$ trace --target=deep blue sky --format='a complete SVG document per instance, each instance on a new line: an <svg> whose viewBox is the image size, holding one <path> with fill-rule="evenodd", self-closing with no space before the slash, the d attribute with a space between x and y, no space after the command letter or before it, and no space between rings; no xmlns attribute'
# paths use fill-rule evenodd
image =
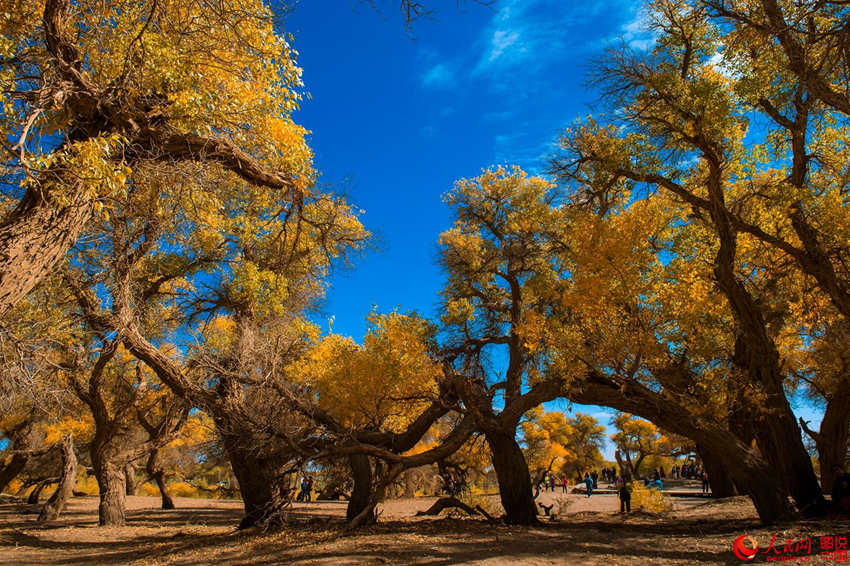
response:
<svg viewBox="0 0 850 566"><path fill-rule="evenodd" d="M322 181L345 194L365 212L361 220L379 236L379 250L359 259L355 270L334 277L325 310L335 316L334 331L359 338L364 330L364 318L374 303L381 310L414 309L433 317L444 277L435 261L438 234L451 226L449 211L440 198L458 178L476 176L482 168L501 163L516 163L532 171L541 169L559 130L579 116L588 113L595 95L583 87L589 58L599 54L605 43L625 35L637 16L630 1L599 2L590 7L565 2L500 0L492 9L470 2L458 10L454 1L430 0L438 11L434 18L416 21L411 34L406 33L396 0L377 1L381 13L355 1L305 0L286 19L287 32L293 33L310 98L294 118L312 132L311 142Z"/></svg>
<svg viewBox="0 0 850 566"><path fill-rule="evenodd" d="M639 3L623 0L576 2L565 0L499 0L491 9L468 1L457 10L454 0L429 0L437 14L415 22L411 34L405 31L397 0L376 0L379 12L356 0L304 0L285 19L286 32L293 34L309 98L294 118L312 132L311 143L322 181L363 209L362 222L379 237L379 249L365 254L351 271L334 275L324 311L334 316L333 331L360 340L365 328L365 318L374 303L381 311L414 309L435 319L443 275L436 261L438 234L451 226L449 211L440 199L456 179L476 176L482 168L501 163L518 164L530 172L540 172L560 130L576 118L591 113L596 95L585 83L592 59L600 55L607 43L625 41L637 49L651 46L651 36L642 30ZM611 416L598 407L575 408L594 415L606 426ZM821 417L805 407L800 412L817 424ZM610 445L604 455L614 458Z"/></svg>

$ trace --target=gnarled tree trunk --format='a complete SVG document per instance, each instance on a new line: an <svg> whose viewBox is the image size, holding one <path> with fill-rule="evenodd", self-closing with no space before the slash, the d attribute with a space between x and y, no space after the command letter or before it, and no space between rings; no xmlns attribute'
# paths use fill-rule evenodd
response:
<svg viewBox="0 0 850 566"><path fill-rule="evenodd" d="M60 447L61 451L62 469L59 483L55 491L43 507L38 518L39 522L56 520L59 516L67 501L71 496L76 483L77 467L78 463L74 449L74 444L71 436L65 436Z"/></svg>
<svg viewBox="0 0 850 566"><path fill-rule="evenodd" d="M737 492L734 484L720 458L704 446L697 445L697 450L707 472L713 498L722 498L736 496Z"/></svg>
<svg viewBox="0 0 850 566"><path fill-rule="evenodd" d="M818 433L809 429L805 421L800 418L800 423L804 430L815 442L817 448L821 482L824 492L831 494L834 481L836 476L833 468L837 467L844 469L848 445L848 436L850 420L850 384L845 381L839 391L828 400Z"/></svg>
<svg viewBox="0 0 850 566"><path fill-rule="evenodd" d="M93 201L81 190L71 196L69 204L60 206L46 198L38 190L28 190L21 202L0 224L0 317L24 298L56 265L75 242L91 215Z"/></svg>
<svg viewBox="0 0 850 566"><path fill-rule="evenodd" d="M506 514L505 520L508 524L525 525L532 525L537 523L537 512L534 500L530 476L526 460L512 432L508 432L496 430L487 430L484 435L491 452L493 465L498 479L501 502Z"/></svg>
<svg viewBox="0 0 850 566"><path fill-rule="evenodd" d="M821 514L826 511L826 503L810 457L803 443L801 431L784 393L775 392L768 395L767 412L757 420L755 432L759 450L773 467L778 471L787 489L801 513L806 516Z"/></svg>
<svg viewBox="0 0 850 566"><path fill-rule="evenodd" d="M288 490L284 485L282 470L276 459L257 454L249 442L243 447L240 439L224 436L224 442L234 474L237 480L245 511L245 515L237 528L243 529L281 520L280 514L287 503L286 495Z"/></svg>
<svg viewBox="0 0 850 566"><path fill-rule="evenodd" d="M125 476L121 467L110 461L104 461L94 465L96 477L100 491L99 516L99 526L123 526L126 520L125 511L125 499L126 493Z"/></svg>
<svg viewBox="0 0 850 566"><path fill-rule="evenodd" d="M353 454L349 456L349 463L353 481L352 494L347 506L346 515L347 520L351 521L367 508L370 502L370 498L372 494L372 471L369 459L365 454ZM374 512L369 516L362 521L366 523L374 522L376 518Z"/></svg>

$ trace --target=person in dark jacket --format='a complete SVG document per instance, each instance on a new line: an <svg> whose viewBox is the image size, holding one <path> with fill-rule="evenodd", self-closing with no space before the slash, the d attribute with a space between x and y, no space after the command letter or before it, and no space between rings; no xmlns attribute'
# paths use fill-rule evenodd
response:
<svg viewBox="0 0 850 566"><path fill-rule="evenodd" d="M631 494L629 486L625 481L621 481L618 491L618 495L620 502L620 513L626 512L630 512L630 508Z"/></svg>

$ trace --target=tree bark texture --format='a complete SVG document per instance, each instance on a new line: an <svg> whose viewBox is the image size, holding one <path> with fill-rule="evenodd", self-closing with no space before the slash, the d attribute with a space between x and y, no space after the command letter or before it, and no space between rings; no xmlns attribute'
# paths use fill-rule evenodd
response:
<svg viewBox="0 0 850 566"><path fill-rule="evenodd" d="M504 431L490 430L485 432L485 438L491 452L493 465L498 479L501 502L506 514L505 520L508 524L523 525L533 525L538 522L530 475L526 461L512 431Z"/></svg>
<svg viewBox="0 0 850 566"><path fill-rule="evenodd" d="M38 522L51 521L56 520L62 511L68 499L72 496L74 488L76 484L78 463L74 448L73 440L71 436L65 436L60 446L62 465L62 470L59 482L55 491L43 507L38 518Z"/></svg>

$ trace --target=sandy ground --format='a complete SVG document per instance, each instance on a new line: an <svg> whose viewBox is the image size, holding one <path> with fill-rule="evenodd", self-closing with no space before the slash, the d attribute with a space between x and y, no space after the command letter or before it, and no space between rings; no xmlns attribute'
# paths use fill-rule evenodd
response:
<svg viewBox="0 0 850 566"><path fill-rule="evenodd" d="M60 520L47 526L35 523L37 507L15 503L0 503L0 565L103 565L288 564L299 565L412 564L435 565L471 564L492 566L570 564L584 565L715 564L742 564L731 551L732 540L747 532L766 547L775 532L780 540L848 533L850 525L810 520L782 526L760 527L750 500L741 497L721 501L675 497L673 510L656 516L640 512L621 516L615 495L542 494L541 500L547 504L556 498L563 513L554 521L547 519L538 527L513 527L490 524L482 520L456 517L415 517L415 513L430 506L434 498L397 499L384 504L378 525L347 533L342 520L345 502L326 502L294 505L290 524L272 531L234 531L242 512L240 502L226 500L176 499L177 509L168 512L158 509L158 497L128 497L127 527L115 528L97 527L97 497L74 497ZM814 557L812 564L837 564ZM753 562L764 562L762 555Z"/></svg>

